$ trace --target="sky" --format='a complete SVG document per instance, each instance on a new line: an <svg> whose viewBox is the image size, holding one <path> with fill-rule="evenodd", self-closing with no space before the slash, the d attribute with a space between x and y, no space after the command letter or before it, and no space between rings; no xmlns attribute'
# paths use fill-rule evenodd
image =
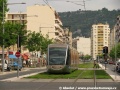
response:
<svg viewBox="0 0 120 90"><path fill-rule="evenodd" d="M109 10L111 10L116 9L114 10L120 9L120 0L84 0L85 2L85 9L83 5L84 5L83 0L47 0L50 6L56 10L58 12L63 12L72 11L76 11L80 9L83 10L85 10L86 7L86 10L96 10L104 8L104 7L108 9ZM26 8L27 6L31 6L37 4L43 5L42 4L46 5L47 4L43 1L47 1L45 0L8 0L8 3L19 3L24 2L27 4L20 4L8 5L8 7L10 10L10 12L26 12Z"/></svg>

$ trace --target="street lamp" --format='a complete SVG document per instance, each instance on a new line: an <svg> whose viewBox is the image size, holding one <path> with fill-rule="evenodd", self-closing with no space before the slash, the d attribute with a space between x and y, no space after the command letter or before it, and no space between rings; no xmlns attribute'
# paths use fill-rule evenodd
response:
<svg viewBox="0 0 120 90"><path fill-rule="evenodd" d="M2 57L2 72L4 72L4 57L5 59L4 54L4 38L3 40L2 53L3 54ZM4 0L3 3L3 35L5 31L4 28L4 16L5 10L4 5L5 7ZM19 4L26 4L22 2L23 3L8 3L5 5L10 5Z"/></svg>

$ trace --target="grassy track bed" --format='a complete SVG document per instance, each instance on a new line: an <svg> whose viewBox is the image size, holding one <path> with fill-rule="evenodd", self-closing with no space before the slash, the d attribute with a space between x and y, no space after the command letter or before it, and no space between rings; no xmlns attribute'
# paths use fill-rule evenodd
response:
<svg viewBox="0 0 120 90"><path fill-rule="evenodd" d="M94 70L84 70L86 71L82 70L77 70L69 74L49 74L46 72L31 76L25 78L34 79L73 79L77 78L77 77L80 73L82 75L78 78L80 79L93 79L94 77ZM103 70L96 70L96 78L99 79L111 79L111 77Z"/></svg>
<svg viewBox="0 0 120 90"><path fill-rule="evenodd" d="M94 64L91 62L87 62L89 63L85 63L79 64L79 68L93 68Z"/></svg>

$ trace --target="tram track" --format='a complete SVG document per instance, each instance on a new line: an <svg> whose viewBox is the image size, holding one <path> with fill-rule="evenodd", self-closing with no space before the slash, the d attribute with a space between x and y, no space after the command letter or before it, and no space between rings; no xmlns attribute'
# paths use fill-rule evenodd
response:
<svg viewBox="0 0 120 90"><path fill-rule="evenodd" d="M96 70L94 68L94 87L97 87L96 75ZM96 89L95 88L95 90L96 90Z"/></svg>
<svg viewBox="0 0 120 90"><path fill-rule="evenodd" d="M77 82L86 70L87 70L89 69L84 69L75 79L72 83L71 86L75 85L76 82L77 84ZM94 75L93 80L93 87L97 87L97 83L96 74L96 69L93 69L94 73L93 71L93 77Z"/></svg>
<svg viewBox="0 0 120 90"><path fill-rule="evenodd" d="M79 78L81 75L82 77L82 75L85 71L84 69L77 77L77 79L76 77L74 81L71 85L71 86L75 84Z"/></svg>
<svg viewBox="0 0 120 90"><path fill-rule="evenodd" d="M57 79L54 79L50 81L45 84L44 84L34 90L40 90L42 88L40 87L45 87L55 81Z"/></svg>

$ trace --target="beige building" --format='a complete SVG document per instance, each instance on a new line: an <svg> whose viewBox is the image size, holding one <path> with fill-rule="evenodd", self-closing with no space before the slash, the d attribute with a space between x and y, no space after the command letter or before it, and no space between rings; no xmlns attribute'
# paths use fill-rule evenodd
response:
<svg viewBox="0 0 120 90"><path fill-rule="evenodd" d="M115 45L116 44L120 42L120 15L118 16L117 17L117 21L110 33L109 40L109 53L110 51Z"/></svg>
<svg viewBox="0 0 120 90"><path fill-rule="evenodd" d="M96 59L97 56L103 54L103 48L104 46L108 46L108 43L109 39L108 41L109 37L110 29L108 24L103 24L99 23L101 24L94 24L92 25L91 34L91 54L92 58Z"/></svg>
<svg viewBox="0 0 120 90"><path fill-rule="evenodd" d="M64 37L65 33L62 27L63 26L58 14L57 13L54 9L49 7L50 6L44 5L33 5L35 6L31 6L27 7L27 11L26 13L20 12L7 12L6 15L5 20L10 22L15 23L19 22L22 23L26 23L27 21L26 28L28 30L29 30L37 32L41 32L44 36L48 35L50 39L52 38L57 42L63 42L63 38L64 40L63 35ZM17 45L12 46L10 47L12 51L17 51ZM24 51L26 52L26 49L24 48L23 47L21 52L25 52Z"/></svg>
<svg viewBox="0 0 120 90"><path fill-rule="evenodd" d="M90 38L80 37L79 36L79 40L77 42L77 51L81 54L86 55L90 55Z"/></svg>
<svg viewBox="0 0 120 90"><path fill-rule="evenodd" d="M12 12L7 12L5 17L5 21L7 21L13 23L22 23L20 24L25 23L27 22L27 14L23 12L16 12L12 13L14 12L10 13ZM11 48L9 50L14 52L14 54L17 50L17 44L9 47ZM21 51L22 49L21 53L22 52L26 51L26 49L22 47ZM8 49L5 49L5 51L6 53Z"/></svg>
<svg viewBox="0 0 120 90"><path fill-rule="evenodd" d="M117 21L115 26L116 28L115 27L116 31L115 34L116 32L116 41L119 42L120 42L120 15L118 16L117 17Z"/></svg>
<svg viewBox="0 0 120 90"><path fill-rule="evenodd" d="M110 31L109 38L109 45L108 46L109 50L108 48L109 52L110 52L110 51L114 46L116 42L115 38L115 34L116 26L114 26L114 28Z"/></svg>
<svg viewBox="0 0 120 90"><path fill-rule="evenodd" d="M63 38L62 38L64 34L64 32L62 28L62 26L63 26L58 14L57 13L55 10L47 5L35 5L33 6L28 6L27 9L27 15L29 16L33 15L37 15L37 17L34 17L30 18L32 17L27 17L27 30L35 31L36 32L40 32L45 36L47 33L50 39L53 38L55 40L59 40L57 41L63 42Z"/></svg>

